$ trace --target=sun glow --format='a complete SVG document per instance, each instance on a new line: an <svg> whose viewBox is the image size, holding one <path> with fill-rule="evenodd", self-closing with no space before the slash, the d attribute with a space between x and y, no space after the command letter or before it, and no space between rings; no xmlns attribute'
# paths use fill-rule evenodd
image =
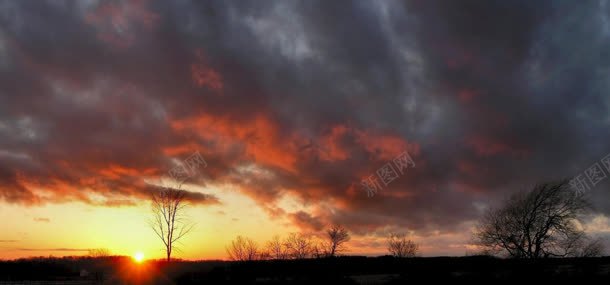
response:
<svg viewBox="0 0 610 285"><path fill-rule="evenodd" d="M144 259L144 254L141 252L136 252L133 257L134 261L138 263L141 263Z"/></svg>

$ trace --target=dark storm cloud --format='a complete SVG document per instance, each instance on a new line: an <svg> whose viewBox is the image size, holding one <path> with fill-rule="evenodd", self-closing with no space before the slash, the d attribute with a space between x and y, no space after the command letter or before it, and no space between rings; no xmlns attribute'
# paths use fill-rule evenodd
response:
<svg viewBox="0 0 610 285"><path fill-rule="evenodd" d="M459 162L471 164L478 174L473 177L463 175L458 179L468 179L469 184L485 187L487 191L501 190L500 194L505 195L506 186L515 189L535 182L576 175L610 152L604 130L608 125L608 97L604 89L609 61L604 55L608 42L607 3L588 1L577 3L563 1L510 3L497 1L469 1L453 5L434 1L410 3L419 19L423 20L421 38L437 60L437 77L450 95L456 96L462 109L462 135L468 149L459 149ZM607 198L607 184L598 185L594 195Z"/></svg>
<svg viewBox="0 0 610 285"><path fill-rule="evenodd" d="M528 1L238 1L106 1L102 2L4 1L0 5L0 198L7 203L36 204L77 200L105 206L130 205L154 190L142 180L157 178L195 151L200 151L209 166L189 181L202 185L234 185L258 202L272 217L284 217L304 229L317 229L329 223L341 223L360 233L377 231L386 225L424 231L460 231L463 223L478 217L480 209L533 182L569 177L579 173L610 152L606 130L610 121L607 91L609 30L606 2ZM417 165L369 199L358 183L406 149ZM295 196L312 210L290 213L276 204L283 195ZM591 192L602 211L610 210L605 181ZM220 202L214 195L194 192L188 197L203 204Z"/></svg>

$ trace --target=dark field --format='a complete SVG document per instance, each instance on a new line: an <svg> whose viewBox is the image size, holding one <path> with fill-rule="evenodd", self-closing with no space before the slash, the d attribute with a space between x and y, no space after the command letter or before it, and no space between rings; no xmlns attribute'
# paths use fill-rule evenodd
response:
<svg viewBox="0 0 610 285"><path fill-rule="evenodd" d="M610 271L610 258L552 259L536 260L499 259L488 257L448 257L400 259L391 257L341 257L337 258L277 261L235 262L213 261L175 261L171 263L152 261L138 265L126 257L111 257L109 258L43 258L0 262L0 284L314 284L404 284L414 281L468 281L479 282L522 280L551 282L555 281L572 282L608 282Z"/></svg>

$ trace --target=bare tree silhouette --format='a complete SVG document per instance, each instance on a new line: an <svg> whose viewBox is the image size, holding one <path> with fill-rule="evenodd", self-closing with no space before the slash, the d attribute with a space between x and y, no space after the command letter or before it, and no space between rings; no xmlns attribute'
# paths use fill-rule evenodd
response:
<svg viewBox="0 0 610 285"><path fill-rule="evenodd" d="M310 256L313 258L320 258L327 257L329 256L329 252L328 248L327 241L316 237L311 240L311 250Z"/></svg>
<svg viewBox="0 0 610 285"><path fill-rule="evenodd" d="M304 259L312 255L313 245L310 238L302 234L295 233L291 233L286 239L284 244L289 254L289 256L295 259Z"/></svg>
<svg viewBox="0 0 610 285"><path fill-rule="evenodd" d="M475 232L475 238L478 244L493 253L504 253L511 257L521 258L563 257L578 256L595 256L600 254L602 250L600 242L591 241L577 223L577 218L588 210L588 205L583 196L571 190L568 179L556 182L546 183L535 185L529 193L521 192L510 197L501 208L488 210L480 222Z"/></svg>
<svg viewBox="0 0 610 285"><path fill-rule="evenodd" d="M151 206L151 210L153 214L153 218L150 225L153 230L162 241L165 248L167 261L169 262L173 251L178 249L176 244L193 229L194 224L187 220L184 212L187 204L185 200L186 196L186 191L180 189L180 187L177 189L163 187L153 194Z"/></svg>
<svg viewBox="0 0 610 285"><path fill-rule="evenodd" d="M265 250L269 258L279 260L287 259L288 257L288 253L284 243L282 241L279 235L275 235L271 240L266 243Z"/></svg>
<svg viewBox="0 0 610 285"><path fill-rule="evenodd" d="M257 243L251 239L246 237L237 236L226 249L227 254L228 254L230 259L236 261L250 261L258 259L260 252Z"/></svg>
<svg viewBox="0 0 610 285"><path fill-rule="evenodd" d="M88 252L88 256L97 258L98 257L106 257L110 256L110 252L108 249L104 248L96 248L94 249L89 249Z"/></svg>
<svg viewBox="0 0 610 285"><path fill-rule="evenodd" d="M328 256L333 257L338 254L346 250L345 243L350 240L350 236L347 230L343 227L339 225L335 225L331 227L331 228L327 230L327 248L326 248Z"/></svg>
<svg viewBox="0 0 610 285"><path fill-rule="evenodd" d="M415 242L406 238L406 235L401 235L393 233L388 236L388 250L393 256L398 257L413 257L417 254L419 247Z"/></svg>
<svg viewBox="0 0 610 285"><path fill-rule="evenodd" d="M603 243L598 239L591 239L593 240L589 240L585 243L580 251L577 256L580 257L595 257L602 256L604 253L605 249Z"/></svg>

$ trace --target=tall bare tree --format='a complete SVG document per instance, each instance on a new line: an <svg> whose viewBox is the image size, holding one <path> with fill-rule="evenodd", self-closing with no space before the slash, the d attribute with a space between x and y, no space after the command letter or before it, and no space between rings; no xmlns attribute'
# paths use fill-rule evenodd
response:
<svg viewBox="0 0 610 285"><path fill-rule="evenodd" d="M228 255L231 260L238 261L250 261L258 259L260 252L257 243L251 239L246 237L237 236L226 249Z"/></svg>
<svg viewBox="0 0 610 285"><path fill-rule="evenodd" d="M406 235L397 234L395 233L391 233L388 238L387 243L388 241L388 250L393 256L398 257L415 257L418 251L419 247L416 243L411 240L407 239Z"/></svg>
<svg viewBox="0 0 610 285"><path fill-rule="evenodd" d="M346 250L345 243L350 240L350 236L347 230L343 227L339 225L334 225L329 229L327 231L327 252L328 256L333 257L338 254Z"/></svg>
<svg viewBox="0 0 610 285"><path fill-rule="evenodd" d="M184 213L187 205L186 200L186 191L177 189L163 187L153 194L151 206L151 210L153 214L153 218L150 223L151 228L162 241L165 248L167 261L169 262L173 251L177 249L176 244L187 234L193 229L194 224L188 221Z"/></svg>
<svg viewBox="0 0 610 285"><path fill-rule="evenodd" d="M562 181L546 183L535 185L531 191L518 193L512 196L500 208L488 210L480 222L475 232L475 238L479 245L491 252L502 253L515 258L531 258L585 256L599 255L601 249L600 244L589 239L578 225L577 220L580 215L586 212L588 205L583 196L572 190L567 179Z"/></svg>

